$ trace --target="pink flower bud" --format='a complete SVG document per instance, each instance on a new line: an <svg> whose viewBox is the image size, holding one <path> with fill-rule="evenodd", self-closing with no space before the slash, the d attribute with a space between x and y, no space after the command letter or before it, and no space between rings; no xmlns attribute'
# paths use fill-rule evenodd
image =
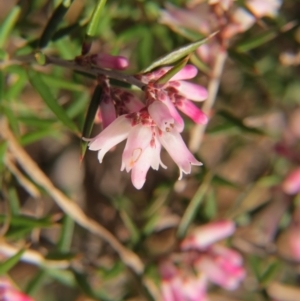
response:
<svg viewBox="0 0 300 301"><path fill-rule="evenodd" d="M231 221L225 220L211 223L206 225L195 228L190 235L189 235L182 241L181 245L181 249L184 250L194 249L203 250L207 248L212 244L233 234L235 230L235 224Z"/></svg>
<svg viewBox="0 0 300 301"><path fill-rule="evenodd" d="M101 68L106 68L110 69L123 70L127 68L129 64L129 63L128 59L122 56L114 56L107 54L103 53L99 53L97 54L91 55L91 59L92 63L96 65Z"/></svg>
<svg viewBox="0 0 300 301"><path fill-rule="evenodd" d="M283 182L282 184L282 188L285 193L288 194L295 194L299 192L300 190L300 168L297 168L297 169L290 173Z"/></svg>

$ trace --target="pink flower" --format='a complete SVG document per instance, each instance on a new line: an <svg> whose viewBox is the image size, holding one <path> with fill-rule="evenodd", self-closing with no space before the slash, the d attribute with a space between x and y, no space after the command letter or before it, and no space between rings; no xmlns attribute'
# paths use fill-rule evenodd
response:
<svg viewBox="0 0 300 301"><path fill-rule="evenodd" d="M2 277L1 279L0 277L0 301L32 301L34 300L25 294L17 290L7 278Z"/></svg>
<svg viewBox="0 0 300 301"><path fill-rule="evenodd" d="M235 224L231 221L222 221L218 222L213 222L209 224L195 228L182 242L180 246L181 253L171 254L169 258L160 262L159 269L162 281L161 286L161 290L164 301L183 300L181 301L200 300L206 300L207 280L228 290L236 290L246 275L242 257L238 252L223 245L214 243L233 234L235 230Z"/></svg>
<svg viewBox="0 0 300 301"><path fill-rule="evenodd" d="M172 67L166 67L145 75L140 76L141 80L147 84L145 91L146 100L144 105L131 94L117 89L112 89L110 92L111 97L104 98L105 102L101 105L101 111L110 110L114 112L107 112L108 118L107 125L101 133L90 140L89 145L90 150L98 151L98 157L100 164L105 154L116 145L126 139L127 139L126 145L122 157L122 161L121 170L131 171L131 179L134 186L138 189L142 188L145 182L147 173L150 167L158 171L160 164L163 168L167 168L161 161L160 156L161 146L163 146L178 166L180 171L179 179L181 179L183 173L188 174L191 172L191 165L203 165L191 153L186 146L180 134L184 127L184 123L176 108L180 109L193 119L196 123L207 123L207 118L199 108L194 105L187 98L195 100L203 100L207 95L207 91L203 87L181 80L194 77L197 73L196 68L188 64L168 82L164 85L156 85L155 81L167 72ZM115 118L115 111L120 117ZM113 102L114 106L110 106Z"/></svg>
<svg viewBox="0 0 300 301"><path fill-rule="evenodd" d="M175 301L179 300L184 301L207 301L206 290L207 284L205 276L202 274L197 274L195 275L191 274L187 275L183 275L179 269L170 261L162 261L159 267L162 277L161 290L162 296L164 301Z"/></svg>
<svg viewBox="0 0 300 301"><path fill-rule="evenodd" d="M89 142L89 150L98 150L98 157L100 164L107 151L123 140L128 139L123 153L121 170L126 169L127 173L132 170L131 177L133 185L138 189L142 188L146 179L146 175L150 167L156 170L161 166L165 167L161 161L160 156L161 145L164 146L180 169L180 179L183 173L190 173L191 169L191 165L202 165L202 163L196 160L187 148L180 135L173 127L174 121L170 118L170 114L167 114L168 110L165 110L166 114L162 116L160 111L154 111L151 116L146 108L138 112L120 116L97 136ZM158 120L159 124L155 124L154 120Z"/></svg>
<svg viewBox="0 0 300 301"><path fill-rule="evenodd" d="M219 221L201 226L197 227L182 241L181 245L181 249L184 250L195 249L200 250L204 250L211 245L217 241L225 238L231 235L235 232L235 224L231 221L226 220L222 221Z"/></svg>

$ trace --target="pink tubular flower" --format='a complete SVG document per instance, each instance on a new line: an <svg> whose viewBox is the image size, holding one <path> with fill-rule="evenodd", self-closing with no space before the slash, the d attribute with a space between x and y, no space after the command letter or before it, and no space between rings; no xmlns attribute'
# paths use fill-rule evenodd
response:
<svg viewBox="0 0 300 301"><path fill-rule="evenodd" d="M161 164L162 168L167 168L161 161L160 156L161 146L163 146L178 166L180 171L179 179L181 179L183 173L188 174L191 172L191 165L203 165L192 154L186 146L180 134L184 127L184 123L176 108L180 109L198 123L206 123L207 119L203 112L197 107L190 102L187 98L195 100L202 100L207 96L207 92L203 87L183 81L181 79L188 79L194 77L197 73L195 66L187 65L168 82L164 85L156 85L155 81L167 72L172 67L166 67L139 77L146 85L145 89L146 103L144 104L130 93L114 88L110 90L111 98L107 97L103 99L104 103L101 106L101 112L112 111L107 113L107 121L103 131L98 135L90 140L89 145L90 150L98 151L98 159L101 164L105 153L116 145L126 139L127 139L126 145L122 157L122 163L121 170L131 171L131 179L133 184L137 189L141 189L145 182L147 173L150 167L157 170ZM116 113L120 116L115 118Z"/></svg>
<svg viewBox="0 0 300 301"><path fill-rule="evenodd" d="M17 290L7 278L2 278L4 277L0 278L0 300L3 301L32 301L34 300L25 294Z"/></svg>
<svg viewBox="0 0 300 301"><path fill-rule="evenodd" d="M235 230L234 222L229 221L219 221L198 227L191 232L182 242L180 248L182 252L174 254L159 263L159 271L162 279L161 290L164 301L175 301L179 300L184 301L196 300L198 301L207 300L206 293L208 280L209 281L227 290L236 290L245 276L245 271L242 257L238 252L223 245L214 242L232 235Z"/></svg>
<svg viewBox="0 0 300 301"><path fill-rule="evenodd" d="M235 224L231 221L225 220L223 221L219 221L201 226L197 227L182 241L181 246L183 250L195 249L200 250L204 250L212 244L219 240L223 239L231 235L235 232Z"/></svg>

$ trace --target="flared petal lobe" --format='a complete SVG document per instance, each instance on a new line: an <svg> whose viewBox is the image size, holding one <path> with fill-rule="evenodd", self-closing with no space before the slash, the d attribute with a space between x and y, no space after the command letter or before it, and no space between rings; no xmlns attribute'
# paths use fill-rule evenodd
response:
<svg viewBox="0 0 300 301"><path fill-rule="evenodd" d="M158 138L161 143L178 166L180 170L180 174L179 179L183 178L182 177L182 172L188 175L191 171L191 165L196 165L200 166L203 164L197 160L188 149L183 140L181 136L176 130L172 129L171 131L167 132L158 132Z"/></svg>
<svg viewBox="0 0 300 301"><path fill-rule="evenodd" d="M185 114L192 119L195 123L200 124L207 124L208 120L208 118L206 114L200 109L196 106L195 107L194 103L189 100L185 98L181 98L177 101L176 102L176 107Z"/></svg>
<svg viewBox="0 0 300 301"><path fill-rule="evenodd" d="M100 163L102 163L102 160L107 151L119 143L127 138L132 127L130 118L129 120L126 115L122 115L116 119L98 135L92 139L89 143L89 149L91 150L98 151L98 158Z"/></svg>
<svg viewBox="0 0 300 301"><path fill-rule="evenodd" d="M125 171L129 172L140 158L144 150L149 146L152 136L152 131L150 127L148 127L140 125L135 125L131 130L128 136L128 138L123 152L122 159L122 165L121 170L127 169Z"/></svg>
<svg viewBox="0 0 300 301"><path fill-rule="evenodd" d="M169 86L174 87L179 93L180 94L188 99L196 101L202 101L206 99L208 95L207 89L199 85L192 83L184 81L171 81L170 83L169 81Z"/></svg>

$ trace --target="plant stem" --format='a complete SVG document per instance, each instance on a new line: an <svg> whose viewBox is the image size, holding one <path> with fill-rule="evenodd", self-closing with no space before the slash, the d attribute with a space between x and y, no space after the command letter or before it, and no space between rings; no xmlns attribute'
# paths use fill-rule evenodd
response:
<svg viewBox="0 0 300 301"><path fill-rule="evenodd" d="M141 89L146 85L132 75L125 74L119 71L103 69L93 65L79 65L76 61L72 60L72 61L60 59L61 58L45 55L45 65L49 65L49 64L58 66L70 69L91 75L96 77L99 75L104 75L111 79L113 79L130 84L136 86ZM28 63L36 61L34 55L30 55L28 56L18 57L14 60Z"/></svg>
<svg viewBox="0 0 300 301"><path fill-rule="evenodd" d="M212 75L208 87L208 97L203 106L202 110L205 114L209 116L216 99L217 93L219 89L220 81L224 66L227 57L227 53L225 49L220 49L219 53L217 54L214 66L212 71ZM195 153L200 147L203 137L207 124L205 125L196 125L192 130L191 137L189 145L190 150Z"/></svg>

